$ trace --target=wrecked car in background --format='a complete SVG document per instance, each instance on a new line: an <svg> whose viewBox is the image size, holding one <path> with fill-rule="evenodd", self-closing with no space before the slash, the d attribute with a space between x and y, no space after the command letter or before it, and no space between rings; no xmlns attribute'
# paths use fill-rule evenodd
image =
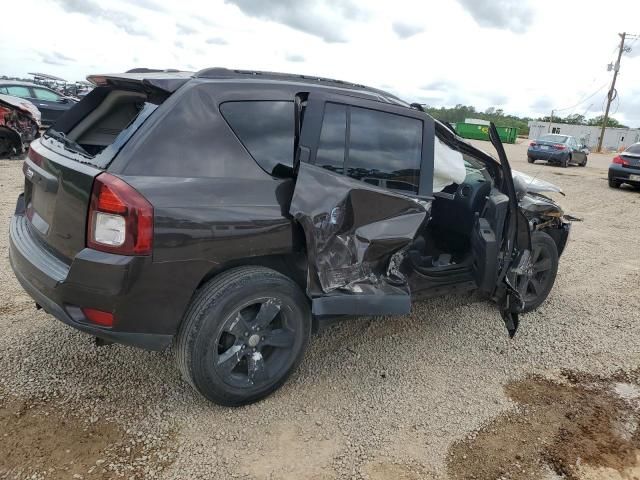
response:
<svg viewBox="0 0 640 480"><path fill-rule="evenodd" d="M25 153L30 142L39 136L39 129L41 125L41 115L37 107L27 100L8 95L0 94L0 158L18 155Z"/></svg>
<svg viewBox="0 0 640 480"><path fill-rule="evenodd" d="M25 167L25 191L19 198L10 229L10 260L17 279L40 307L65 323L101 339L101 343L118 342L149 349L164 349L173 342L178 366L186 380L211 401L234 406L257 401L280 387L300 362L313 331L336 317L407 314L418 298L477 289L495 303L510 336L515 335L521 313L537 308L551 290L570 227L559 206L534 188L549 188L513 174L493 124L489 132L499 160L471 146L421 109L386 92L351 83L315 77L213 68L196 73L152 70L89 77L97 87L32 145Z"/></svg>

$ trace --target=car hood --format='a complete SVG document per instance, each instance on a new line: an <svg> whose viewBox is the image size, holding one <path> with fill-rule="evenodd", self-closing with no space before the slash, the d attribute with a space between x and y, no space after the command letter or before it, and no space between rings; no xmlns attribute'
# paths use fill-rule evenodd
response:
<svg viewBox="0 0 640 480"><path fill-rule="evenodd" d="M512 173L513 179L519 178L526 187L526 191L532 193L555 192L565 195L561 188L554 184L541 179L536 178L522 172L517 171L513 169Z"/></svg>

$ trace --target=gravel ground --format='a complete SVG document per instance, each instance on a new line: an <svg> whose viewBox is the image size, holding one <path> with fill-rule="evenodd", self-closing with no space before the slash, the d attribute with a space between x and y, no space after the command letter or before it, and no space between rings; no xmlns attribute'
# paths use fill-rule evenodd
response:
<svg viewBox="0 0 640 480"><path fill-rule="evenodd" d="M526 163L526 142L506 146L513 168L561 185L567 197L558 197L567 212L585 221L575 223L551 295L538 311L522 317L518 336L510 342L495 306L473 296L447 297L416 304L410 316L352 320L322 331L315 337L300 369L283 388L261 403L233 410L206 403L179 378L170 352L152 353L121 346L95 347L91 339L36 310L13 276L7 258L7 225L23 181L20 161L0 160L0 280L4 297L0 309L0 424L10 442L0 440L0 478L151 478L180 479L184 478L329 479L335 478L406 479L455 477L458 471L449 464L451 447L504 413L518 408L503 386L533 374L556 377L566 370L609 376L618 370L629 372L640 367L640 296L633 294L640 281L640 261L637 255L640 193L631 189L614 190L607 187L606 170L611 156L591 154L587 168L562 168ZM65 449L66 457L47 452L47 435L55 438L61 430L77 434L79 441ZM24 447L41 447L39 462L10 463ZM91 438L101 440L106 446L90 449ZM490 143L475 142L481 148L493 152ZM22 420L30 428L14 428Z"/></svg>

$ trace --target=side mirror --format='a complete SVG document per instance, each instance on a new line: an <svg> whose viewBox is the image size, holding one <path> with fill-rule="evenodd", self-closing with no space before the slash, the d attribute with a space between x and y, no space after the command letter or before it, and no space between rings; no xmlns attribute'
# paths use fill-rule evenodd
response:
<svg viewBox="0 0 640 480"><path fill-rule="evenodd" d="M61 97L56 101L59 103L60 103L64 104L69 103L69 99L65 97Z"/></svg>

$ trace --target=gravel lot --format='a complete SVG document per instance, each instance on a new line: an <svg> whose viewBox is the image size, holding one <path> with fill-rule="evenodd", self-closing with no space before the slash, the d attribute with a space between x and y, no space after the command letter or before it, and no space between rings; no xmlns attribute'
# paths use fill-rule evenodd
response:
<svg viewBox="0 0 640 480"><path fill-rule="evenodd" d="M550 297L539 310L522 317L519 332L511 342L495 307L475 296L447 297L416 304L411 316L352 320L323 331L315 337L299 371L280 391L259 404L231 410L206 403L179 378L170 352L154 353L116 345L97 348L91 339L37 310L13 277L8 261L8 224L23 182L20 161L0 160L0 281L3 295L0 318L0 478L182 478L331 479L335 478L404 479L476 478L542 478L632 478L638 471L638 369L640 361L640 297L634 293L640 282L640 260L637 254L640 193L631 189L608 189L605 171L612 155L591 154L586 168L526 164L526 142L506 146L513 168L560 185L567 194L559 200L567 212L584 220L575 224ZM549 444L573 439L558 419L579 419L569 425L593 425L604 420L599 409L590 417L583 406L613 405L609 416L625 428L592 428L599 436L575 456L560 452L551 459ZM617 447L606 462L595 446L612 443ZM493 152L490 143L475 142L481 148ZM513 449L518 440L532 448ZM584 440L588 432L584 429L573 433Z"/></svg>

